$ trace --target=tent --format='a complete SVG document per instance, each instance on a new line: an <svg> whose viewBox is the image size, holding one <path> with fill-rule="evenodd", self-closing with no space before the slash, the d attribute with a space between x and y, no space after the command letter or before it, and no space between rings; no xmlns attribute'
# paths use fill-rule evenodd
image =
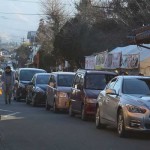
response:
<svg viewBox="0 0 150 150"><path fill-rule="evenodd" d="M147 76L150 76L150 49L142 47L135 45L128 45L130 46L122 47L118 47L114 49L110 52L108 53L112 54L121 52L123 54L121 55L135 54L139 54L140 56L140 60L139 64L140 63L139 65L138 72L140 72ZM143 44L143 46L150 47L150 44Z"/></svg>

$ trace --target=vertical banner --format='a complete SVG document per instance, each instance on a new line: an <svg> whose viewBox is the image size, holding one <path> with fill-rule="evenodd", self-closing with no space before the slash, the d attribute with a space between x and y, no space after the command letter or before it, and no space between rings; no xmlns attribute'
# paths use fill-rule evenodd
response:
<svg viewBox="0 0 150 150"><path fill-rule="evenodd" d="M136 68L140 67L139 66L140 59L139 61L140 57L140 54L129 54L127 55L123 55L122 57L121 68L131 69Z"/></svg>
<svg viewBox="0 0 150 150"><path fill-rule="evenodd" d="M113 55L109 53L108 53L105 58L104 67L104 68L111 69L112 63L112 57Z"/></svg>
<svg viewBox="0 0 150 150"><path fill-rule="evenodd" d="M86 56L85 59L85 69L95 69L96 61L96 56Z"/></svg>
<svg viewBox="0 0 150 150"><path fill-rule="evenodd" d="M108 52L109 51L105 51L96 55L96 64L95 69L97 70L105 68L104 67L105 58Z"/></svg>
<svg viewBox="0 0 150 150"><path fill-rule="evenodd" d="M122 53L114 53L112 56L112 62L111 69L121 68L120 67L121 63L121 59Z"/></svg>

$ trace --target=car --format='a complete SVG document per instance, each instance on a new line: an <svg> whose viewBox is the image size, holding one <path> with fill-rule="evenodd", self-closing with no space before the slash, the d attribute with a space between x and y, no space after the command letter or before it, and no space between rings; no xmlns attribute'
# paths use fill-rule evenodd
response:
<svg viewBox="0 0 150 150"><path fill-rule="evenodd" d="M89 117L90 116L94 118L95 116L96 109L96 105L97 101L96 100L98 95L100 91L104 89L106 85L110 80L116 76L116 73L106 71L88 70L84 69L80 69L76 72L72 87L72 90L70 96L69 111L69 115L71 116L75 116L76 114L80 114L82 120L87 120Z"/></svg>
<svg viewBox="0 0 150 150"><path fill-rule="evenodd" d="M131 131L150 131L150 77L138 76L118 76L111 80L103 91L101 91L97 99L98 103L97 102L96 117L96 128L102 128L108 126L106 125L111 125L117 128L117 132L120 137L127 137L130 130Z"/></svg>
<svg viewBox="0 0 150 150"><path fill-rule="evenodd" d="M51 75L47 89L47 94L46 94L47 96L46 103L45 107L46 105L46 110L50 110L50 108L54 108L53 109L54 112L58 112L59 110L63 110L67 111L68 109L69 93L70 95L71 89L71 88L73 80L75 73L73 72L53 72Z"/></svg>
<svg viewBox="0 0 150 150"><path fill-rule="evenodd" d="M31 102L32 106L36 106L40 104L44 104L45 106L46 96L46 91L48 84L49 79L51 74L49 73L36 73L33 77L31 81L27 86L26 104L30 104Z"/></svg>
<svg viewBox="0 0 150 150"><path fill-rule="evenodd" d="M27 84L29 83L34 75L34 74L39 73L46 73L46 71L42 69L34 68L19 68L16 74L15 90L14 91L14 100L19 101L23 99L24 101L26 98L27 91L26 88Z"/></svg>

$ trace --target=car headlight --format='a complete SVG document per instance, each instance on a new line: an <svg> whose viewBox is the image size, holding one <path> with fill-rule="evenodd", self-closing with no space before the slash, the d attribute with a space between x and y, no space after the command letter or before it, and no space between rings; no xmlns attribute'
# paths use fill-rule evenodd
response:
<svg viewBox="0 0 150 150"><path fill-rule="evenodd" d="M132 105L127 104L126 107L129 112L134 113L140 113L144 114L146 111L147 110L143 107L140 107Z"/></svg>
<svg viewBox="0 0 150 150"><path fill-rule="evenodd" d="M67 93L61 92L56 93L58 94L58 97L63 98L68 98L68 97Z"/></svg>
<svg viewBox="0 0 150 150"><path fill-rule="evenodd" d="M89 103L96 103L98 101L96 99L90 98L86 98L86 102Z"/></svg>

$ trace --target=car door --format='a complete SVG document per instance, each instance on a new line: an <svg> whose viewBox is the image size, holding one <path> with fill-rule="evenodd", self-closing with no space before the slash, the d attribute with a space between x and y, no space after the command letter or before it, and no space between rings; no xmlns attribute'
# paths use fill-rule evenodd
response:
<svg viewBox="0 0 150 150"><path fill-rule="evenodd" d="M108 85L107 85L105 89L105 93L103 99L101 108L102 110L101 109L102 113L101 113L103 118L109 121L111 121L112 120L110 116L110 108L111 110L110 106L111 107L110 103L112 96L110 94L106 94L106 91L109 89L113 89L115 83L117 79L118 78L113 78L115 79L112 79Z"/></svg>
<svg viewBox="0 0 150 150"><path fill-rule="evenodd" d="M120 96L119 93L121 89L121 86L122 80L118 78L117 79L113 87L110 88L113 89L116 91L117 95L107 94L107 96L109 99L109 101L107 103L107 107L109 108L108 115L110 121L114 123L116 123L117 115L118 104L120 100Z"/></svg>
<svg viewBox="0 0 150 150"><path fill-rule="evenodd" d="M57 76L53 75L52 74L51 78L49 92L49 101L51 106L53 106L55 96L56 92L56 80Z"/></svg>
<svg viewBox="0 0 150 150"><path fill-rule="evenodd" d="M78 100L77 95L78 91L77 93L78 89L77 87L79 84L80 79L80 75L78 72L75 76L73 84L70 98L71 100L72 109L74 110L78 110L78 101L77 103Z"/></svg>

